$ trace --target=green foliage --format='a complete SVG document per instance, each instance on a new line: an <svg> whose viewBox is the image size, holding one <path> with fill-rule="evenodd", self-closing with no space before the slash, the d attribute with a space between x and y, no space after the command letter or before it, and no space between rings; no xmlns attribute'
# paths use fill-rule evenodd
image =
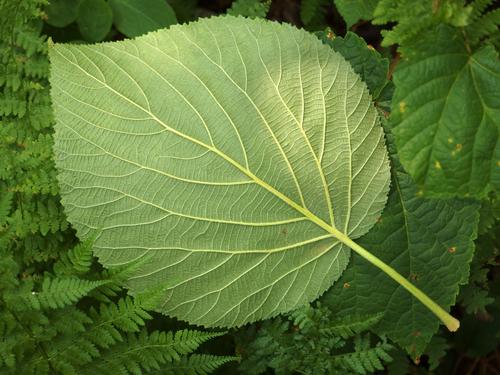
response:
<svg viewBox="0 0 500 375"><path fill-rule="evenodd" d="M393 190L389 198L389 203L374 229L361 240L364 246L371 248L385 260L399 269L407 269L408 277L429 293L436 293L442 304L449 305L454 303L458 285L465 283L468 272L468 266L473 250L472 241L475 235L478 205L473 202L448 201L450 208L443 208L444 201L436 201L426 200L420 197L421 193L400 166L395 158L393 164ZM364 262L358 263L356 255L338 284L327 294L326 299L340 315L371 313L383 311L380 306L391 296L384 319L376 328L376 332L386 334L414 355L420 355L437 329L437 325L425 324L418 329L412 319L413 314L418 315L419 326L425 319L425 313L419 311L420 307L407 300L405 294L399 292L389 279L373 270ZM371 92L381 92L381 88L387 85L387 62L360 42L345 42L350 38L350 34L344 39L336 37L332 40L327 38L328 33L323 33L321 38L345 56L368 83ZM446 254L450 248L452 252L460 249L464 252L456 258L463 258L457 263L443 259L441 264L430 268L433 262L438 261L438 255ZM461 238L463 245L447 244L448 233L470 234ZM433 228L441 214L441 223L447 223L454 226L438 229L443 233L434 240L425 232L436 234L439 230ZM441 272L446 282L436 286L432 280ZM377 288L376 292L371 288L376 278ZM452 224L451 218L458 219L456 223ZM397 156L393 146L393 158ZM456 235L451 235L450 238L458 239ZM455 275L453 281L449 274ZM468 222L468 228L463 227ZM378 280L385 279L386 283Z"/></svg>
<svg viewBox="0 0 500 375"><path fill-rule="evenodd" d="M54 265L54 273L58 276L71 276L84 274L89 272L93 263L92 246L93 241L87 241L78 244L69 251L62 254L58 260Z"/></svg>
<svg viewBox="0 0 500 375"><path fill-rule="evenodd" d="M335 6L346 22L348 28L349 28L359 21L362 20L369 20L373 17L373 13L376 7L380 0L334 0Z"/></svg>
<svg viewBox="0 0 500 375"><path fill-rule="evenodd" d="M175 14L171 6L163 0L109 0L109 4L113 11L113 22L117 30L128 37L134 37L162 28L167 27L177 22Z"/></svg>
<svg viewBox="0 0 500 375"><path fill-rule="evenodd" d="M45 19L48 25L54 26L50 31L56 40L84 39L90 43L113 38L118 32L128 37L135 37L177 23L176 15L170 4L163 0L54 0L45 9ZM182 7L174 1L173 3L183 12ZM184 9L185 16L189 17L188 12ZM196 0L190 2L195 5Z"/></svg>
<svg viewBox="0 0 500 375"><path fill-rule="evenodd" d="M392 361L389 352L394 348L383 338L377 341L365 331L378 322L380 315L368 316L349 316L337 321L333 318L333 314L326 308L318 304L315 308L309 306L301 308L291 313L288 318L282 317L263 322L254 333L250 329L245 336L239 338L243 358L240 367L240 372L247 374L263 374L267 368L273 368L276 374L300 373L311 374L341 373L346 374L364 374L383 369L383 364ZM252 341L246 343L250 336Z"/></svg>
<svg viewBox="0 0 500 375"><path fill-rule="evenodd" d="M46 308L50 308L54 309L73 304L96 288L107 282L104 280L87 280L76 278L58 278L52 279L47 276L43 278L43 282L39 291L32 291L29 300L33 308L37 310Z"/></svg>
<svg viewBox="0 0 500 375"><path fill-rule="evenodd" d="M461 289L458 299L465 308L467 313L472 314L482 313L487 314L487 307L495 302L495 298L491 294L490 288L491 279L490 274L494 268L500 265L498 259L500 252L498 233L500 233L500 221L498 215L498 202L495 199L484 201L480 212L482 217L490 215L494 217L488 219L487 231L485 223L481 231L481 222L480 225L480 235L476 242L476 250L475 255L471 263L471 269L468 284ZM493 215L491 211L496 211Z"/></svg>
<svg viewBox="0 0 500 375"><path fill-rule="evenodd" d="M129 333L124 340L116 345L114 350L108 350L99 360L84 368L81 374L115 374L120 375L154 373L158 372L163 373L196 374L207 374L225 363L234 360L234 358L205 355L187 355L195 350L204 342L222 334L219 333L207 333L186 330L178 331L175 334L155 331L149 334L146 330L142 330L137 334Z"/></svg>
<svg viewBox="0 0 500 375"><path fill-rule="evenodd" d="M309 24L318 13L320 12L320 8L323 2L322 0L301 0L300 11L300 15L301 19L304 24Z"/></svg>
<svg viewBox="0 0 500 375"><path fill-rule="evenodd" d="M410 0L380 0L374 12L373 23L381 25L392 22L397 24L390 30L382 31L384 37L383 44L387 46L394 44L399 44L401 53L406 54L407 44L411 53L411 44L417 41L424 35L433 33L436 26L445 24L459 28L467 35L467 42L472 49L482 42L490 41L498 45L500 17L500 12L496 9L488 11L488 6L492 4L494 0L477 0L467 3L462 0L451 0L439 1L425 0L417 2ZM427 45L432 49L432 43Z"/></svg>
<svg viewBox="0 0 500 375"><path fill-rule="evenodd" d="M389 60L384 58L376 51L368 46L364 40L352 32L347 32L345 37L335 37L330 29L325 31L317 33L318 37L326 44L334 50L342 55L351 65L356 73L360 75L363 80L366 84L374 100L378 100L383 90L389 83L387 78L389 66Z"/></svg>
<svg viewBox="0 0 500 375"><path fill-rule="evenodd" d="M439 365L441 361L445 356L447 352L451 346L449 342L444 338L440 336L436 335L431 340L427 346L424 354L428 357L429 366L429 370L435 370Z"/></svg>
<svg viewBox="0 0 500 375"><path fill-rule="evenodd" d="M416 2L411 0L380 0L373 13L373 23L381 25L393 22L398 23L392 29L383 31L382 34L384 38L382 43L386 46L397 44L404 48L405 43L410 40L420 37L427 29L439 22L436 15L436 8L433 8L433 0L425 0Z"/></svg>
<svg viewBox="0 0 500 375"><path fill-rule="evenodd" d="M398 148L399 157L403 165L421 188L424 194L443 197L459 196L484 198L491 190L498 190L500 183L499 165L500 155L496 142L499 135L498 118L500 114L500 102L496 93L498 91L500 66L497 53L489 43L498 46L500 17L499 9L491 9L489 0L479 0L466 3L461 0L434 1L430 0L416 2L410 1L380 0L374 13L374 24L396 23L391 30L383 31L383 45L398 44L398 49L404 58L403 62L397 65L394 75L395 90L390 121Z"/></svg>
<svg viewBox="0 0 500 375"><path fill-rule="evenodd" d="M486 357L489 353L496 357L496 350L498 350L498 339L500 336L500 302L498 297L491 306L488 306L488 314L481 317L481 315L466 315L463 319L463 329L454 336L449 339L454 348L465 355L477 359L479 357ZM496 296L499 296L498 283L496 284ZM487 358L482 359L487 362ZM493 369L497 365L493 364Z"/></svg>
<svg viewBox="0 0 500 375"><path fill-rule="evenodd" d="M174 374L184 375L198 374L203 375L208 374L225 364L234 360L234 358L201 354L194 354L187 357L183 357L178 361L168 364L163 367L165 370Z"/></svg>
<svg viewBox="0 0 500 375"><path fill-rule="evenodd" d="M109 32L110 32L113 20L113 12L108 3L104 0L81 0L76 21L80 32L84 39L90 42L96 42L104 39Z"/></svg>
<svg viewBox="0 0 500 375"><path fill-rule="evenodd" d="M90 296L89 292L105 284L114 283L118 291L120 279L101 279L109 273L97 273L91 270L82 276L97 278L93 281L81 278L52 278L47 275L42 278L30 277L18 282L15 277L18 270L16 262L3 253L3 267L0 285L2 296L0 300L0 330L3 338L0 345L3 361L0 367L3 374L40 374L44 373L65 374L129 374L146 373L164 368L163 364L185 366L189 366L189 354L198 348L200 344L221 334L187 330L166 333L157 331L149 332L144 327L146 320L153 318L142 307L143 299L121 298L116 302L102 303L98 309L88 302L77 308L74 303L86 296ZM71 257L75 265L85 264L89 246L87 250L73 249ZM231 357L213 357L205 364L210 370L232 359ZM112 291L110 298L116 295L109 287L100 291L106 293ZM73 270L80 274L82 268ZM202 369L196 373L204 373ZM38 285L40 292L36 291Z"/></svg>
<svg viewBox="0 0 500 375"><path fill-rule="evenodd" d="M268 13L271 1L267 0L235 0L231 6L229 10L228 8L227 14L235 16L242 16L252 18L265 18L267 13Z"/></svg>
<svg viewBox="0 0 500 375"><path fill-rule="evenodd" d="M497 197L495 192L482 201L480 212L480 219L478 227L478 234L482 235L486 234L490 232L494 233L493 228L500 219L500 201Z"/></svg>
<svg viewBox="0 0 500 375"><path fill-rule="evenodd" d="M484 197L488 192L500 189L500 176L498 162L500 158L500 149L497 144L499 134L498 119L500 115L500 103L497 89L500 84L500 66L496 52L492 46L486 46L474 52L470 50L459 30L443 25L431 32L420 36L419 41L407 46L407 60L399 64L394 74L395 89L390 122L396 141L401 162L425 193L442 196L451 196L455 195Z"/></svg>
<svg viewBox="0 0 500 375"><path fill-rule="evenodd" d="M472 11L469 17L467 26L465 28L468 42L473 46L477 46L481 43L487 42L491 42L499 51L500 47L500 32L499 28L500 22L500 9L494 9L484 12L488 5L492 4L493 0L476 0L471 4Z"/></svg>
<svg viewBox="0 0 500 375"><path fill-rule="evenodd" d="M180 24L181 23L191 21L195 19L198 12L197 4L198 6L198 0L169 0L168 3L173 9Z"/></svg>
<svg viewBox="0 0 500 375"><path fill-rule="evenodd" d="M393 186L386 209L373 229L359 241L364 245L373 249L374 253L395 268L405 270L405 276L425 291L443 306L447 307L454 304L459 284L466 284L469 271L469 263L472 257L478 217L478 206L474 201L454 200L432 200L423 198L418 195L418 190L409 177L398 164L397 159L393 158ZM406 293L383 274L376 271L355 254L349 266L338 283L328 292L323 301L340 315L385 312L383 319L375 328L376 333L385 334L408 351L413 356L419 356L438 329L438 325L434 318L420 305L413 302Z"/></svg>
<svg viewBox="0 0 500 375"><path fill-rule="evenodd" d="M58 188L52 155L52 113L48 91L48 66L46 38L40 35L38 19L45 16L39 9L46 3L29 0L17 2L0 1L0 11L5 20L0 26L0 49L2 64L0 110L2 114L0 126L0 374L141 374L152 373L159 369L182 368L183 373L202 374L210 372L233 358L205 355L201 364L199 354L191 359L190 354L203 342L221 334L183 329L174 333L147 329L144 324L153 317L144 309L151 304L147 296L124 297L123 280L129 270L118 267L112 270L103 271L92 256L91 241L74 246L75 238L66 221L62 208L59 203ZM97 372L92 369L107 364ZM118 364L116 358L123 358Z"/></svg>
<svg viewBox="0 0 500 375"><path fill-rule="evenodd" d="M52 157L52 113L47 81L48 71L47 49L44 37L39 35L37 25L32 22L33 17L41 17L39 6L44 2L28 1L15 2L1 1L0 6L5 19L0 28L0 56L2 60L0 67L0 110L1 114L0 135L0 200L5 214L0 235L3 243L14 251L21 260L27 264L56 258L67 249L66 243L73 238L59 202L56 174Z"/></svg>
<svg viewBox="0 0 500 375"><path fill-rule="evenodd" d="M66 27L77 19L78 15L78 11L81 0L50 0L49 5L45 8L46 18L46 22L50 25L57 27Z"/></svg>
<svg viewBox="0 0 500 375"><path fill-rule="evenodd" d="M102 14L92 6L98 1L86 1L81 9L79 0L0 0L0 256L0 374L207 374L221 367L220 374L255 373L348 373L429 374L494 373L500 334L499 226L498 177L498 89L499 11L492 0L368 0L307 0L297 1L268 1L128 0L107 0L98 2L108 13L106 28L99 25ZM339 284L315 308L301 308L290 315L236 329L233 337L198 331L150 311L165 296L153 287L142 295L127 296L123 286L129 278L141 273L149 259L124 265L121 261L106 271L93 258L91 243L99 238L92 236L84 243L78 243L59 202L59 191L53 159L53 117L50 105L46 40L80 43L85 39L120 40L173 24L225 12L230 5L229 13L247 17L268 18L318 31L320 39L345 57L367 85L376 107L388 121L400 150L392 158L400 158L409 175L394 161L391 199L376 228L360 241L426 291L434 289L446 308L455 298L458 281L465 282L478 211L477 237L466 286L462 285L452 312L462 320L460 329L455 335L436 330L430 316L409 299L401 289L356 256ZM239 55L226 52L232 44L221 45L221 62L216 48L204 49L208 56L225 68ZM210 101L210 94L199 89L182 92L191 100ZM197 53L197 49L185 46L175 58ZM240 370L232 355L235 351L244 357ZM168 81L183 80L187 73L178 71ZM239 48L253 43L252 37L237 41ZM249 71L260 67L258 59L246 65ZM102 58L93 57L89 64L101 67ZM231 118L238 118L245 107L240 105ZM443 227L449 243L463 243L455 249L444 240ZM190 354L195 350L228 355ZM262 84L254 89L260 95L267 87ZM255 122L244 123L256 134ZM389 62L365 44L373 45ZM196 38L212 38L203 31ZM342 34L346 26L355 33ZM287 225L283 233L294 234ZM257 272L254 281L266 274ZM316 274L328 274L317 267ZM406 352L391 345L405 346ZM108 8L113 11L110 25ZM226 69L230 76L239 72ZM208 244L201 236L199 245ZM301 95L289 94L295 101ZM461 202L456 195L470 199ZM452 133L452 144L445 132Z"/></svg>

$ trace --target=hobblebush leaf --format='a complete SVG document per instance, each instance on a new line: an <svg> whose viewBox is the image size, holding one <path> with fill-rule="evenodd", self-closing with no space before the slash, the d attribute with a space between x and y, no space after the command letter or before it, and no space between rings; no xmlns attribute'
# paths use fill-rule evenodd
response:
<svg viewBox="0 0 500 375"><path fill-rule="evenodd" d="M371 250L385 262L395 268L442 306L448 307L454 304L460 285L467 282L469 273L469 265L473 252L478 220L479 205L475 201L458 199L438 200L419 197L417 188L407 173L393 160L397 166L393 168L392 190L386 207L378 222L370 232L357 241L362 245ZM323 303L335 308L339 316L358 314L370 314L384 312L384 316L374 330L379 334L385 334L408 351L413 356L419 356L439 327L435 318L396 284L357 255L353 255L351 262L341 278L324 297Z"/></svg>
<svg viewBox="0 0 500 375"><path fill-rule="evenodd" d="M113 12L113 22L115 26L120 32L129 37L134 37L177 23L176 16L171 6L164 0L109 0L109 4Z"/></svg>
<svg viewBox="0 0 500 375"><path fill-rule="evenodd" d="M488 191L500 189L500 148L498 144L499 135L500 101L499 93L500 81L500 63L493 47L486 46L471 55L461 34L447 25L442 27L422 38L408 49L407 60L399 64L394 74L395 91L390 121L395 137L401 163L425 193L442 196L458 195L484 197Z"/></svg>
<svg viewBox="0 0 500 375"><path fill-rule="evenodd" d="M394 271L351 240L368 232L386 203L390 174L384 135L365 85L344 59L307 32L272 22L231 17L217 17L152 33L134 40L94 45L55 45L50 52L52 66L51 87L57 121L55 146L62 200L69 218L82 239L95 235L94 252L105 266L123 265L141 259L141 265L127 283L133 294L163 285L164 299L158 311L205 326L236 326L293 309L318 297L339 277L349 261L349 246L386 272L432 309L452 329L459 327L457 322Z"/></svg>

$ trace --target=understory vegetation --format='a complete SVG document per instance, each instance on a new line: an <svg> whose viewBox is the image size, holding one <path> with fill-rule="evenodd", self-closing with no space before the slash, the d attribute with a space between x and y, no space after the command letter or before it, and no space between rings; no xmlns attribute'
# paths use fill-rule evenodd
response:
<svg viewBox="0 0 500 375"><path fill-rule="evenodd" d="M0 0L0 291L0 374L395 374L500 374L500 223L500 148L498 138L500 127L500 30L500 11L491 0L216 0ZM346 262L331 260L336 267L314 267L308 279L293 280L282 290L305 288L316 277L319 298L305 305L270 309L261 313L257 306L245 307L253 312L240 319L240 305L231 325L217 311L219 298L206 302L206 313L195 304L189 309L176 308L199 298L194 294L186 303L172 286L172 302L178 297L179 305L169 311L162 298L161 277L130 284L157 263L171 268L163 259L112 254L106 259L104 239L72 220L79 208L61 170L71 168L63 151L68 135L55 128L65 88L50 87L68 72L55 57L54 43L76 50L84 44L122 41L133 37L130 48L146 33L174 26L210 18L215 26L225 14L238 27L269 19L306 30L314 42L308 52L326 51L326 46L344 58L364 83L359 85L360 101L366 97L383 128L380 164L387 167L387 179L380 182L380 194L388 202L372 212L373 220L355 240L460 321L458 332L449 332L432 313L401 286L357 252L337 249ZM228 50L214 49L204 53L213 66L222 66ZM243 63L245 50L253 41L249 38L241 43L243 64L246 90L252 71ZM319 272L336 273L334 286L320 290L327 277ZM295 236L306 244L293 227L282 228L280 238ZM199 267L216 261L207 257L188 267ZM126 231L108 240L118 248L118 237L128 238ZM192 55L177 52L179 66ZM145 241L164 229L155 227ZM384 178L382 169L369 180ZM93 86L81 95L94 96ZM263 269L271 276L276 266ZM209 232L207 225L195 239ZM376 156L378 142L368 157ZM201 101L210 95L200 92ZM357 116L358 104L350 114Z"/></svg>

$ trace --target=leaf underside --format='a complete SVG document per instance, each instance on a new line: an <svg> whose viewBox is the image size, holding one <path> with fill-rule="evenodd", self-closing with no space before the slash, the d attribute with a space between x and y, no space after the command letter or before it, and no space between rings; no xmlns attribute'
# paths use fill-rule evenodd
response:
<svg viewBox="0 0 500 375"><path fill-rule="evenodd" d="M272 22L231 17L217 17L152 33L133 40L93 45L56 45L50 50L52 95L56 116L56 155L63 205L80 238L96 237L94 252L106 267L139 261L143 262L127 283L133 294L158 286L164 287L164 301L158 308L161 312L204 326L236 326L291 310L318 297L338 279L348 263L349 250L327 230L333 227L355 239L369 231L386 203L390 174L384 135L365 85L342 57L308 33Z"/></svg>

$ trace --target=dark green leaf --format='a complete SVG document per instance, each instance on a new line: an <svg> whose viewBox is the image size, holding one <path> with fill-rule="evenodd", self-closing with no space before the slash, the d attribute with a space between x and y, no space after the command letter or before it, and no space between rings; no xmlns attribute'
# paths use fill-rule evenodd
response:
<svg viewBox="0 0 500 375"><path fill-rule="evenodd" d="M498 339L500 331L500 307L498 301L493 308L490 308L492 314L482 319L472 315L467 315L463 320L463 327L454 338L454 346L460 351L471 357L478 357L485 356L496 349L498 345Z"/></svg>
<svg viewBox="0 0 500 375"><path fill-rule="evenodd" d="M87 41L96 42L104 39L111 29L113 17L112 11L107 2L103 0L83 0L80 4L77 20L80 32Z"/></svg>
<svg viewBox="0 0 500 375"><path fill-rule="evenodd" d="M388 204L377 225L359 241L372 250L374 254L393 267L400 271L445 308L454 304L459 284L467 282L469 266L473 251L473 244L478 218L478 204L470 201L456 199L450 200L431 200L418 197L418 190L409 177L402 169L393 170L393 187ZM341 279L325 296L325 303L331 306L342 316L356 314L370 314L384 311L385 315L375 330L380 334L384 333L407 350L411 355L420 355L438 328L438 323L428 311L413 300L406 291L354 253L351 262Z"/></svg>
<svg viewBox="0 0 500 375"><path fill-rule="evenodd" d="M197 12L197 8L198 0L169 0L168 3L173 9L177 19L179 23L182 23L196 19L195 12Z"/></svg>
<svg viewBox="0 0 500 375"><path fill-rule="evenodd" d="M387 81L387 83L383 88L376 99L376 103L379 108L388 113L389 113L391 109L392 99L394 93L395 87L392 81Z"/></svg>
<svg viewBox="0 0 500 375"><path fill-rule="evenodd" d="M422 186L424 192L442 196L485 196L488 191L500 188L500 149L498 145L500 110L500 65L495 51L491 46L487 46L474 53L470 53L460 31L443 25L434 33L429 33L408 49L407 60L399 65L394 74L395 91L390 122L393 129L401 163L418 184Z"/></svg>
<svg viewBox="0 0 500 375"><path fill-rule="evenodd" d="M329 32L321 32L317 34L323 42L329 45L336 51L343 55L346 60L350 63L356 73L360 75L367 85L370 92L374 98L377 98L387 83L387 76L389 67L389 63L388 59L384 58L375 50L367 45L367 44L362 38L351 32L347 32L346 37L329 37Z"/></svg>
<svg viewBox="0 0 500 375"><path fill-rule="evenodd" d="M444 337L436 335L432 339L426 348L425 353L428 357L429 366L430 370L435 370L439 366L441 361L445 356L447 351L450 347L450 344Z"/></svg>
<svg viewBox="0 0 500 375"><path fill-rule="evenodd" d="M378 4L379 0L334 0L335 6L346 22L348 28L360 20L368 20L372 18L374 10Z"/></svg>
<svg viewBox="0 0 500 375"><path fill-rule="evenodd" d="M478 230L478 234L484 234L492 229L496 222L500 221L500 200L495 196L497 195L493 195L485 200L483 200L480 211L480 218Z"/></svg>
<svg viewBox="0 0 500 375"><path fill-rule="evenodd" d="M57 27L64 27L75 21L77 17L80 0L51 0L49 4L45 9L45 12L47 16L46 22L50 25Z"/></svg>
<svg viewBox="0 0 500 375"><path fill-rule="evenodd" d="M301 19L304 24L308 25L320 11L320 7L322 2L321 0L301 0L300 9L300 15Z"/></svg>
<svg viewBox="0 0 500 375"><path fill-rule="evenodd" d="M170 5L164 0L109 0L109 4L113 11L114 18L113 23L120 32L129 37L134 37L178 23L174 12Z"/></svg>

